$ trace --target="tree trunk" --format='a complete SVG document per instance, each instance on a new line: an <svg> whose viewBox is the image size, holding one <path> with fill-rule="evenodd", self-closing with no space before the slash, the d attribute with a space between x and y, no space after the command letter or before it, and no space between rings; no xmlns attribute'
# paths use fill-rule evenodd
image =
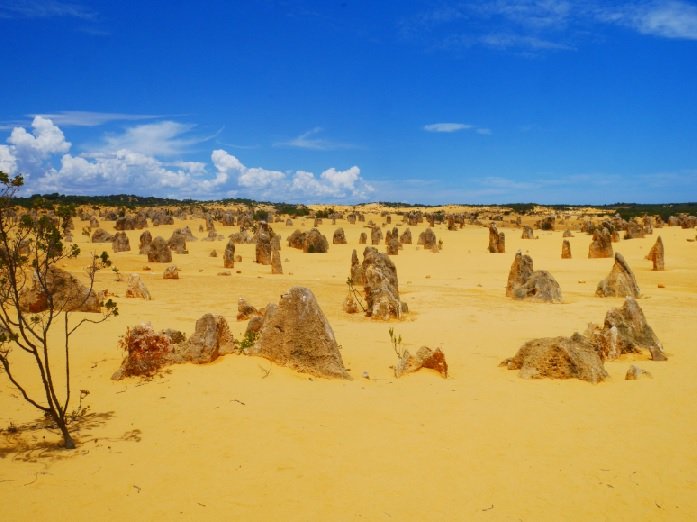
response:
<svg viewBox="0 0 697 522"><path fill-rule="evenodd" d="M67 425L64 418L60 418L58 415L54 416L54 420L61 431L62 437L63 435L64 447L66 449L75 449L75 443L73 439L68 430Z"/></svg>

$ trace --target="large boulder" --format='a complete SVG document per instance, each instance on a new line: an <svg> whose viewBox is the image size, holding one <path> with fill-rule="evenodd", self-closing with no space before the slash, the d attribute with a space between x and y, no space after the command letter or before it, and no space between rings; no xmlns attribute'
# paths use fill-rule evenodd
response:
<svg viewBox="0 0 697 522"><path fill-rule="evenodd" d="M367 315L375 319L401 318L403 306L399 298L398 281L396 268L394 264L386 254L379 253L374 247L366 247L363 254L362 268L364 276L364 289L367 305Z"/></svg>
<svg viewBox="0 0 697 522"><path fill-rule="evenodd" d="M329 248L329 244L325 236L320 233L318 229L312 228L305 236L303 242L303 253L326 253Z"/></svg>
<svg viewBox="0 0 697 522"><path fill-rule="evenodd" d="M588 258L607 258L612 257L613 253L612 240L612 233L607 228L603 227L594 231L592 241L589 247Z"/></svg>
<svg viewBox="0 0 697 522"><path fill-rule="evenodd" d="M639 238L643 238L645 235L645 229L643 225L638 223L634 221L628 221L624 237L625 240Z"/></svg>
<svg viewBox="0 0 697 522"><path fill-rule="evenodd" d="M130 251L131 249L128 237L125 232L121 231L115 234L112 243L112 248L115 253L127 251Z"/></svg>
<svg viewBox="0 0 697 522"><path fill-rule="evenodd" d="M294 287L282 295L278 305L271 304L267 306L256 342L249 350L249 354L262 356L278 364L292 368L298 371L322 377L351 379L345 367L332 329L319 306L313 293L308 288Z"/></svg>
<svg viewBox="0 0 697 522"><path fill-rule="evenodd" d="M652 270L657 271L662 271L665 269L664 262L664 248L661 236L658 236L656 241L647 255L645 259L652 261L653 265Z"/></svg>
<svg viewBox="0 0 697 522"><path fill-rule="evenodd" d="M430 227L427 227L419 236L417 242L418 245L423 245L425 250L432 250L437 247L437 243L438 244L436 235Z"/></svg>
<svg viewBox="0 0 697 522"><path fill-rule="evenodd" d="M41 282L38 275L34 274L32 287L21 292L19 301L20 307L24 312L37 313L50 309L49 296L51 296L54 311L79 311L96 313L100 312L100 302L95 292L84 285L70 273L56 267L50 267L43 277Z"/></svg>
<svg viewBox="0 0 697 522"><path fill-rule="evenodd" d="M521 239L534 239L534 236L532 227L526 225L523 228Z"/></svg>
<svg viewBox="0 0 697 522"><path fill-rule="evenodd" d="M149 262L153 262L168 263L172 261L172 253L169 246L161 236L157 236L151 243L148 253L147 252Z"/></svg>
<svg viewBox="0 0 697 522"><path fill-rule="evenodd" d="M506 360L501 364L511 370L518 370L521 378L545 378L564 379L575 378L595 383L604 380L608 375L603 365L603 361L588 338L577 333L569 337L559 337L534 339L523 344L513 358Z"/></svg>
<svg viewBox="0 0 697 522"><path fill-rule="evenodd" d="M181 229L175 229L170 238L167 242L169 249L173 252L180 254L188 254L187 246L186 244L187 238L187 234Z"/></svg>
<svg viewBox="0 0 697 522"><path fill-rule="evenodd" d="M652 329L648 324L641 308L633 297L626 297L622 307L609 310L606 315L602 329L591 324L589 328L589 336L595 345L597 350L602 357L608 359L615 359L624 353L640 353L641 349L645 349L650 352L652 361L663 361L667 360L661 343Z"/></svg>
<svg viewBox="0 0 697 522"><path fill-rule="evenodd" d="M596 295L600 297L624 297L628 296L635 297L639 297L640 291L634 275L632 271L620 253L615 253L615 262L607 278L599 282L596 291Z"/></svg>
<svg viewBox="0 0 697 522"><path fill-rule="evenodd" d="M97 228L93 233L91 237L91 243L109 243L113 242L114 236L111 234L100 228Z"/></svg>

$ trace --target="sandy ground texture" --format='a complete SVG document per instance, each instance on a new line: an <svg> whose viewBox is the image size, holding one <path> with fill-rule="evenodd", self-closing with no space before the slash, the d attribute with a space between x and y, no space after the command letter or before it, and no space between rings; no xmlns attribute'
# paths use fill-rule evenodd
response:
<svg viewBox="0 0 697 522"><path fill-rule="evenodd" d="M622 305L622 299L594 297L595 286L612 268L613 259L586 259L590 237L577 231L570 239L573 259L561 260L562 231L534 231L539 239L522 241L520 229L506 228L507 253L487 253L488 229L480 225L449 232L444 224L434 229L444 248L437 254L409 244L395 257L401 294L411 310L405 319L388 323L342 312L352 249L363 250L357 241L365 223L325 220L320 229L331 243L334 228L343 226L349 244L331 245L328 254L306 254L288 247L285 238L297 228L310 230L312 219L272 225L282 240L283 275L272 275L269 267L254 263L254 245L237 245L242 259L227 277L219 276L226 240L188 242L190 254L174 255L173 263L181 269L179 280L162 280L163 264L148 263L137 251L139 231L127 231L133 251L111 255L122 274L140 273L154 299L125 299L125 286L111 270L98 273L97 287L118 295L120 316L102 325L82 328L73 343L73 390L89 390L81 405L90 407L76 432L76 451L56 450L57 434L27 428L38 416L0 374L0 506L3 520L389 520L696 520L697 516L697 248L694 231L667 226L642 239L624 240L614 245L632 267L644 296L638 302L666 350L668 362L650 362L648 353L605 363L611 378L597 385L575 380L525 380L497 365L530 339L583 332L589 322L602 323L607 310ZM192 334L196 319L208 312L225 316L236 338L241 338L247 323L235 321L239 296L261 308L295 285L311 288L333 328L352 381L313 378L249 355L227 355L208 365L174 365L151 380L110 380L124 355L116 345L127 327L149 320L155 329L176 328ZM532 255L536 269L549 270L562 286L563 304L517 302L504 296L508 271L518 248ZM392 326L412 353L422 345L443 349L451 369L448 380L427 369L395 380L391 367L396 361L387 332ZM660 233L666 247L666 271L654 273L644 257ZM85 254L111 245L91 245L76 220L75 238ZM624 381L630 363L652 372L653 379ZM168 238L174 226L149 227L153 234ZM200 239L200 218L175 223L189 226ZM84 257L65 266L78 275L86 262ZM226 236L239 229L217 225L218 232ZM415 241L427 224L410 227ZM395 215L391 227L406 228ZM113 232L113 222L102 222L104 229ZM11 424L20 428L15 435L6 429Z"/></svg>

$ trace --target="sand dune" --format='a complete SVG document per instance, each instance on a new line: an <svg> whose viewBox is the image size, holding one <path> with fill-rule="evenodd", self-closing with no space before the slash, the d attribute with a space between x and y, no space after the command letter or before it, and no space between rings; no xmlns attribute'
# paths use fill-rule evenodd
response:
<svg viewBox="0 0 697 522"><path fill-rule="evenodd" d="M383 322L342 312L351 255L365 224L325 221L319 228L330 240L337 225L345 229L348 245L331 245L328 254L305 254L282 243L283 275L271 275L270 267L254 264L254 245L237 245L242 260L228 277L219 276L226 241L188 243L189 255L174 255L173 263L181 269L180 280L162 280L163 264L150 263L136 252L140 231L127 231L133 251L111 255L121 274L140 273L154 300L125 299L125 285L109 270L98 273L97 287L117 294L121 314L103 325L81 329L73 345L73 388L90 390L83 402L94 416L76 434L78 449L72 452L51 450L60 438L43 430L0 435L0 500L3 520L180 520L689 520L697 517L697 349L697 245L694 231L667 226L644 238L614 244L634 270L644 297L638 302L666 350L668 362L651 362L648 353L605 363L611 379L596 385L576 380L525 380L497 365L529 339L583 332L589 322L601 323L608 309L622 304L620 299L594 297L596 283L610 271L613 259L586 259L590 237L577 231L570 239L573 259L561 260L562 231L534 231L539 240L520 240L520 229L506 228L506 254L487 253L487 227L469 226L451 232L442 224L433 229L445 245L438 255L409 244L392 259L398 268L401 295L411 310L404 321ZM122 357L116 343L127 327L148 320L156 329L173 328L192 333L196 319L208 312L225 316L235 336L241 337L247 323L235 321L238 297L243 296L260 308L293 286L310 287L333 328L352 382L312 378L252 356L228 355L208 365L178 364L151 380L110 380ZM555 305L515 301L504 296L508 270L518 248L532 255L536 268L550 271L561 285L564 303ZM401 334L409 351L424 345L444 350L451 370L447 381L428 369L396 380L390 367L396 362L387 331L390 326ZM0 377L0 428L32 422L37 415ZM653 272L645 257L659 233L666 247L666 272ZM65 266L78 274L89 252L111 245L92 245L75 231L84 256ZM148 229L167 238L175 227L189 225L197 237L201 218ZM624 374L632 362L653 373L653 379L624 381ZM313 220L296 219L293 228L277 222L272 228L285 238L297 228L310 229ZM227 236L238 228L217 225L218 232ZM411 228L415 240L426 225ZM392 227L406 228L394 214ZM383 223L378 213L368 217Z"/></svg>

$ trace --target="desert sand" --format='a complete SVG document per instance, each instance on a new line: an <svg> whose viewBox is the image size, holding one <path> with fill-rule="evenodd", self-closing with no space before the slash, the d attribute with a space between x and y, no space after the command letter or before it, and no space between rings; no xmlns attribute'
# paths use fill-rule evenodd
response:
<svg viewBox="0 0 697 522"><path fill-rule="evenodd" d="M343 226L349 244L331 245L328 254L304 254L282 241L297 228L310 230L312 218L271 225L281 238L284 275L272 275L269 267L254 263L254 245L236 245L242 259L227 277L219 276L226 239L208 243L198 231L203 219L177 220L174 226L149 227L152 234L168 238L174 228L188 224L200 241L188 242L189 254L172 256L180 270L180 280L162 280L165 264L150 263L137 253L140 231L128 231L132 252L109 254L122 275L139 272L154 299L125 299L125 284L110 269L98 273L96 287L116 294L120 315L102 325L82 328L74 339L72 354L74 407L81 389L90 391L81 404L89 407L88 419L76 433L76 451L54 449L61 438L42 429L0 434L0 502L3 520L490 520L694 520L697 516L697 314L697 246L694 229L663 227L647 237L614 243L635 272L643 296L638 302L665 349L668 362L652 362L647 353L604 363L611 378L597 385L578 380L527 380L497 365L530 339L583 332L589 322L602 323L607 310L622 305L622 299L595 297L596 284L610 271L613 259L587 259L590 236L577 231L570 239L573 259L560 259L563 227L553 231L535 230L537 240L522 240L520 228L499 228L506 233L506 254L487 253L487 227L469 225L454 232L439 224L434 229L444 248L437 254L409 244L392 258L398 269L401 296L411 310L404 320L385 322L342 311L352 250L364 251L357 241L365 223L326 220L319 227L330 243L334 229ZM210 364L174 364L152 379L111 380L123 357L117 343L128 327L148 320L156 330L174 328L192 334L196 320L207 312L225 316L236 338L241 338L247 323L235 321L240 296L261 308L294 286L310 287L330 322L353 380L327 380L292 371L255 356L227 355ZM532 303L505 298L506 278L515 253L519 249L532 255L536 268L550 271L562 287L563 304ZM391 326L402 336L404 347L413 352L423 345L444 350L450 369L448 380L428 369L396 379L391 366L397 361L387 332ZM27 425L38 415L0 375L0 428ZM74 237L84 254L64 267L79 275L90 251L112 250L109 244L90 244L77 219ZM666 247L666 271L654 273L645 257L659 233ZM630 363L650 371L654 378L624 381ZM219 233L227 236L239 229L216 224ZM411 227L415 241L427 224ZM367 219L384 223L376 209ZM406 228L393 213L391 226ZM101 225L113 233L113 221Z"/></svg>

